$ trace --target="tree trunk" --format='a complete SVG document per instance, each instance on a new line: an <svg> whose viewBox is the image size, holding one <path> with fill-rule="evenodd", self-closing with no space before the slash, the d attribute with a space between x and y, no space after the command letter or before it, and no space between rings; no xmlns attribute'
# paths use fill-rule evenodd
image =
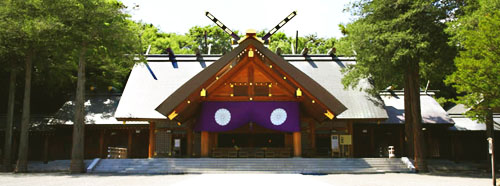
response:
<svg viewBox="0 0 500 186"><path fill-rule="evenodd" d="M405 121L405 141L407 146L406 148L408 157L413 157L413 145L414 141L413 138L411 120L412 122L412 115L407 113L411 113L412 108L411 105L411 97L409 89L407 88L404 92L404 101ZM405 83L404 87L409 87L411 83L410 82L410 67L408 67L407 71L404 77Z"/></svg>
<svg viewBox="0 0 500 186"><path fill-rule="evenodd" d="M425 160L425 143L423 142L422 127L421 109L420 104L419 71L419 67L418 62L411 62L407 69L406 76L408 76L408 81L406 81L405 90L405 102L410 100L409 104L405 103L405 107L407 106L411 109L407 110L405 109L405 123L411 125L411 135L413 139L413 154L416 171L427 172L427 168Z"/></svg>
<svg viewBox="0 0 500 186"><path fill-rule="evenodd" d="M4 151L3 164L4 170L2 171L9 172L12 170L12 142L13 126L14 110L15 98L16 70L11 70L10 76L9 91L8 103L7 114L7 121L5 129L5 138Z"/></svg>
<svg viewBox="0 0 500 186"><path fill-rule="evenodd" d="M489 108L487 110L486 119L485 117L486 121L487 131L486 129L487 134L487 138L491 138L491 142L489 142L488 143L488 148L490 148L489 145L489 143L491 143L491 153L492 154L488 153L489 155L491 170L493 185L496 186L496 177L494 169L495 170L496 170L495 165L495 158L494 160L495 155L495 151L494 145L495 141L494 130L493 111Z"/></svg>
<svg viewBox="0 0 500 186"><path fill-rule="evenodd" d="M27 164L29 139L30 117L30 104L31 80L32 62L33 52L31 52L26 56L25 63L25 85L23 102L23 106L21 126L20 139L18 157L16 168L15 172L23 173L21 172L27 172Z"/></svg>
<svg viewBox="0 0 500 186"><path fill-rule="evenodd" d="M87 48L84 42L80 51L79 57L78 76L76 93L75 100L75 117L73 127L72 156L70 168L70 173L82 173L85 171L84 158L84 143L85 113L84 107L85 89L85 56Z"/></svg>

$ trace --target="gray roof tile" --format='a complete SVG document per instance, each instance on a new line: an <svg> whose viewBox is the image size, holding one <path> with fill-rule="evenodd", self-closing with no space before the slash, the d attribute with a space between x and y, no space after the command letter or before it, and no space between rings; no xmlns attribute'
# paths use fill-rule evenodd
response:
<svg viewBox="0 0 500 186"><path fill-rule="evenodd" d="M424 94L420 95L421 106L421 110L422 120L424 124L453 124L454 122L446 112L432 96ZM385 104L385 108L390 118L383 123L397 124L395 123L404 123L404 97L402 93L391 94L387 93L388 94L381 94L381 97Z"/></svg>
<svg viewBox="0 0 500 186"><path fill-rule="evenodd" d="M86 112L85 120L86 124L96 124L100 125L111 124L123 124L123 122L118 121L114 116L119 101L122 95L118 94L111 95L107 94L105 95L88 95L85 104L85 114ZM56 113L52 119L48 123L52 125L56 125L60 124L67 125L72 125L74 122L75 109L74 108L74 101L67 101ZM141 122L133 121L131 122L126 122L129 124L148 124L148 122L140 121Z"/></svg>
<svg viewBox="0 0 500 186"><path fill-rule="evenodd" d="M193 61L195 55L185 55L176 57L179 68L173 68L170 62L166 61L162 62L152 62L157 58L168 59L168 55L157 55L148 57L149 65L159 79L154 81L144 64L139 64L135 65L132 71L117 109L115 116L120 119L141 119L145 120L152 119L165 119L167 118L154 109L177 89L207 66L212 64L209 60L197 61ZM344 104L348 109L336 117L340 119L384 119L388 117L386 112L381 105L381 101L361 91L348 89L344 89L341 83L342 74L339 70L346 65L354 62L354 58L350 57L343 57L333 58L327 55L317 55L306 58L300 55L285 55L284 59L288 61L295 67L309 76ZM361 82L360 86L368 86L368 82Z"/></svg>

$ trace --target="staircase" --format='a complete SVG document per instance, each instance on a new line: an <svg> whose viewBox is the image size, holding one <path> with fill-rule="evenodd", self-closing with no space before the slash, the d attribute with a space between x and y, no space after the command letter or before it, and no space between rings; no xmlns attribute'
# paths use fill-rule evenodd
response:
<svg viewBox="0 0 500 186"><path fill-rule="evenodd" d="M87 172L92 173L112 173L135 174L189 174L212 173L281 173L304 174L335 174L346 173L350 174L357 173L375 173L398 172L411 172L399 158L386 159L388 158L336 158L332 159L322 158L265 158L261 159L253 158L158 158L156 159L102 159L92 168Z"/></svg>

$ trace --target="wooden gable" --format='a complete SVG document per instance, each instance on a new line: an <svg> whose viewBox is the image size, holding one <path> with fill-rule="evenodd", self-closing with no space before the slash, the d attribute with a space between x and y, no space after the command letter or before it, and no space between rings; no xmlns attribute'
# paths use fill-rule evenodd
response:
<svg viewBox="0 0 500 186"><path fill-rule="evenodd" d="M230 67L231 71L216 78L218 82L210 85L206 90L208 94L205 100L210 101L293 101L297 100L296 94L296 89L281 78L274 74L272 70L272 65L266 65L260 57L254 56L250 58L247 52L237 64L235 67ZM253 46L250 46L245 50L250 51L256 51Z"/></svg>
<svg viewBox="0 0 500 186"><path fill-rule="evenodd" d="M306 113L319 121L329 118L332 119L337 115L347 109L337 99L316 82L299 70L295 68L282 58L265 48L261 42L250 37L244 41L235 49L221 58L191 79L178 89L161 104L157 108L157 110L172 120L185 121L194 117L203 101L295 101L300 102L301 108Z"/></svg>

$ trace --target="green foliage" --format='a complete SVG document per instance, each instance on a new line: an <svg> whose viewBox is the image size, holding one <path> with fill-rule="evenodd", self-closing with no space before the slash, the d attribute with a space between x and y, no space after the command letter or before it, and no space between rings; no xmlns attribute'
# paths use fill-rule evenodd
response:
<svg viewBox="0 0 500 186"><path fill-rule="evenodd" d="M193 47L195 44L193 40L189 36L185 35L181 35L173 33L164 33L160 32L157 28L150 24L140 23L136 23L135 27L138 31L141 41L140 41L142 49L142 53L146 52L149 45L151 45L150 54L165 54L167 48L171 48L175 54L184 54L193 53Z"/></svg>
<svg viewBox="0 0 500 186"><path fill-rule="evenodd" d="M291 54L292 52L291 43L294 43L295 46L295 39L292 37L290 37L286 36L286 34L282 32L277 32L270 37L269 49L273 51L276 51L277 48L280 48L283 54ZM263 36L265 33L261 35Z"/></svg>
<svg viewBox="0 0 500 186"><path fill-rule="evenodd" d="M24 1L2 0L0 4L0 46L0 59L1 71L7 73L12 69L22 70L24 66L24 60L29 53L33 53L33 87L32 92L38 92L33 94L34 112L39 113L51 112L56 109L73 94L76 81L76 71L78 64L78 54L83 42L87 47L86 57L88 62L87 71L87 85L106 91L108 86L119 88L123 87L123 83L130 70L133 63L132 56L127 54L139 53L140 46L139 35L134 22L128 20L129 15L122 13L123 4L114 0L28 0ZM22 99L23 91L18 91L16 98ZM7 81L1 80L2 86L6 88ZM18 87L22 87L21 83Z"/></svg>
<svg viewBox="0 0 500 186"><path fill-rule="evenodd" d="M85 56L87 63L87 71L88 81L87 85L91 86L103 87L112 86L122 88L122 80L127 76L129 70L134 62L132 56L126 54L134 54L140 52L140 41L137 27L132 21L128 20L129 15L123 13L121 9L125 7L119 2L114 0L66 0L61 3L58 15L63 20L66 30L65 34L66 38L65 47L68 53L67 60L77 63L80 51L85 49Z"/></svg>
<svg viewBox="0 0 500 186"><path fill-rule="evenodd" d="M208 53L208 46L212 45L211 46L211 54L223 54L231 51L231 37L220 28L216 26L212 25L203 27L197 26L192 27L186 35L190 38L194 40L194 44L193 49L197 48L203 53ZM205 32L207 36L207 42L205 42ZM238 31L233 31L237 34L238 34Z"/></svg>
<svg viewBox="0 0 500 186"><path fill-rule="evenodd" d="M342 81L346 87L356 87L360 79L370 79L373 86L372 93L391 85L399 89L403 87L403 78L406 67L412 63L419 63L421 70L421 76L425 79L430 79L432 84L441 82L445 75L451 73L450 63L455 53L453 48L447 45L448 35L443 31L446 27L444 21L446 17L445 10L440 7L438 1L422 0L412 1L408 0L396 1L372 0L374 1L358 1L352 5L351 12L361 18L347 25L344 32L348 35L343 39L342 50L347 53L351 47L356 53L357 61L356 65L347 67L344 72L346 74Z"/></svg>
<svg viewBox="0 0 500 186"><path fill-rule="evenodd" d="M450 25L455 34L455 40L463 50L459 54L455 61L457 69L453 74L447 77L446 83L451 84L458 90L456 91L465 95L458 97L458 102L464 104L469 107L473 108L467 115L482 122L485 122L485 118L488 110L500 107L500 32L500 2L493 0L479 0L479 7L475 4L470 5L468 12Z"/></svg>

